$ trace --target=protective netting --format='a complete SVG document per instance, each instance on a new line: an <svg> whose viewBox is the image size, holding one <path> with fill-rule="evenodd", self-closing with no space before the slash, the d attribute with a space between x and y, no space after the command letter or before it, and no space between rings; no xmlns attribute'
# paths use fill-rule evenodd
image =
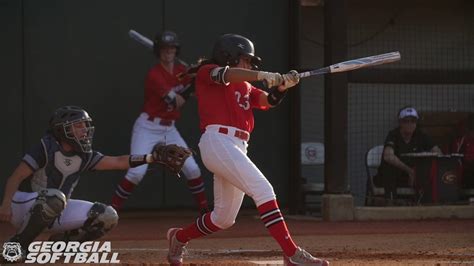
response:
<svg viewBox="0 0 474 266"><path fill-rule="evenodd" d="M399 62L351 72L349 76L348 96L348 176L351 192L354 196L357 206L365 203L367 178L366 157L368 150L378 145L383 145L388 132L398 126L397 112L402 106L411 105L417 109L421 117L418 126L433 138L436 143L447 153L452 152L449 148L455 137L461 133L462 122L474 109L474 2L465 0L443 1L390 1L357 0L349 2L348 33L348 59L363 57L399 50L403 58ZM302 142L324 142L324 119L323 108L324 98L323 79L307 79L302 84ZM301 49L302 68L314 68L314 64L321 65L324 39L322 21L322 7L302 8ZM319 182L323 180L323 169L303 165L302 174L308 176ZM321 59L315 59L316 54Z"/></svg>
<svg viewBox="0 0 474 266"><path fill-rule="evenodd" d="M425 131L447 153L451 152L449 145L460 132L458 127L468 112L474 112L474 87L472 74L474 70L474 4L469 1L394 1L390 3L383 1L355 1L350 3L350 14L348 24L349 57L353 58L399 50L402 56L401 62L380 66L370 70L350 73L348 112L348 155L349 161L348 170L351 190L356 197L358 205L364 203L366 192L366 153L372 147L383 144L389 131L398 126L397 112L402 106L410 105L416 108L420 115L418 127Z"/></svg>

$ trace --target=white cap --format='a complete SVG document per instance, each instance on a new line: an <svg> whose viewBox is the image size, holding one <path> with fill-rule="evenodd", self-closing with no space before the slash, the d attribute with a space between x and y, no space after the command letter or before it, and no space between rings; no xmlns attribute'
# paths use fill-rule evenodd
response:
<svg viewBox="0 0 474 266"><path fill-rule="evenodd" d="M399 119L402 119L408 117L414 117L418 119L419 117L417 111L412 107L408 107L403 109L402 109L399 114Z"/></svg>

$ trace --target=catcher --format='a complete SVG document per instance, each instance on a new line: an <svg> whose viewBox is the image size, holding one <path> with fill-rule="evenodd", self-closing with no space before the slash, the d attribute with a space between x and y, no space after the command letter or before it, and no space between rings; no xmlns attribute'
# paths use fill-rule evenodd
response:
<svg viewBox="0 0 474 266"><path fill-rule="evenodd" d="M94 130L91 117L84 109L74 106L65 106L56 110L50 119L48 132L41 138L39 143L26 152L22 160L8 180L5 188L3 201L0 207L0 221L9 222L18 229L16 234L8 241L20 243L22 249L27 250L30 243L41 233L45 231L52 233L49 240L58 241L88 241L100 238L115 226L118 221L118 216L113 207L97 202L93 203L81 200L69 199L80 178L80 174L85 171L104 170L118 170L131 168L146 164L155 163L163 164L174 173L178 173L186 160L191 154L190 150L174 145L156 145L150 154L111 156L106 156L92 149L92 145Z"/></svg>

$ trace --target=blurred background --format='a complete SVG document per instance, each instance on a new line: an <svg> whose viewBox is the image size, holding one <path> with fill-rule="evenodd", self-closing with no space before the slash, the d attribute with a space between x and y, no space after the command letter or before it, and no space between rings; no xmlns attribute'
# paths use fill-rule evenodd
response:
<svg viewBox="0 0 474 266"><path fill-rule="evenodd" d="M143 105L143 85L146 72L155 62L152 52L128 37L128 30L133 29L150 38L163 29L175 31L181 40L181 59L191 64L202 56L209 56L215 39L224 32L241 34L252 40L266 70L284 72L290 69L309 70L350 59L399 50L403 58L400 62L348 73L305 78L279 107L267 112L256 111L256 127L250 139L249 156L272 183L282 206L287 207L294 213L319 213L321 192L351 194L357 206L366 204L367 182L366 153L370 148L382 144L389 130L397 126L397 112L402 106L413 105L425 119L428 132L444 148L459 134L458 126L474 108L474 2L467 0L440 1L312 0L243 0L239 1L221 0L190 1L178 0L101 1L83 0L0 0L0 26L2 34L0 45L1 100L0 111L3 145L0 168L0 185L2 193L7 178L19 162L28 147L38 142L45 131L49 117L56 108L65 105L78 105L88 110L96 126L94 148L108 155L128 154L132 126ZM152 168L125 205L126 209L146 209L193 208L194 204L183 180L167 174L160 168ZM125 171L85 173L72 197L109 203L117 183ZM177 126L189 146L198 151L199 133L196 100L191 97ZM208 196L212 198L212 174L203 170ZM252 201L247 198L244 206L253 206ZM322 152L320 143L325 147L326 156Z"/></svg>

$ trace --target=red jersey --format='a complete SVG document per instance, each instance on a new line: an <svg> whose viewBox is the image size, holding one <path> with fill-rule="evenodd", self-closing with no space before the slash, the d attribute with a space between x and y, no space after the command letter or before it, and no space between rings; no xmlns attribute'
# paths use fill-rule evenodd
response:
<svg viewBox="0 0 474 266"><path fill-rule="evenodd" d="M174 64L173 73L170 73L159 63L149 70L146 79L145 84L144 105L142 111L147 113L152 118L157 117L168 120L174 120L178 119L180 115L180 111L175 108L171 108L163 99L164 96L168 94L171 89L181 84L188 84L190 80L182 81L178 79L177 75L186 71L186 66L179 64Z"/></svg>
<svg viewBox="0 0 474 266"><path fill-rule="evenodd" d="M474 163L474 137L470 136L462 136L464 137L460 137L455 140L452 146L452 151L456 153L459 153L464 154L464 159L463 157L464 162Z"/></svg>
<svg viewBox="0 0 474 266"><path fill-rule="evenodd" d="M201 131L204 132L207 125L216 124L234 127L249 132L253 132L254 124L253 108L262 109L268 109L268 107L259 105L259 98L263 91L253 86L247 82L242 82L230 83L228 86L216 83L211 79L210 70L220 66L212 64L202 66L198 71L195 82Z"/></svg>

